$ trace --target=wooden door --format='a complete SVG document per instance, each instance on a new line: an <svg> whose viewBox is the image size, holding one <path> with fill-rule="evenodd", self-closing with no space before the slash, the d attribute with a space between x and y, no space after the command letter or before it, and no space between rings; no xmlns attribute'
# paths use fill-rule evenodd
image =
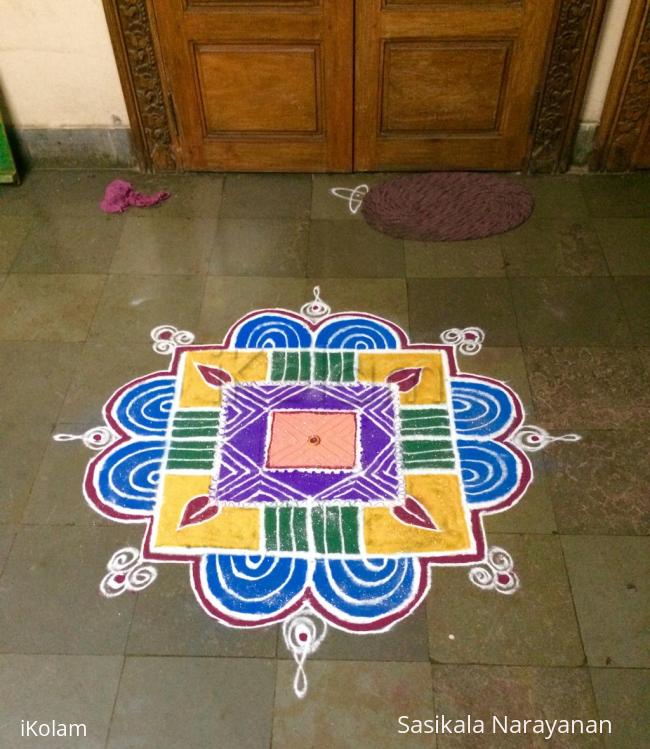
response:
<svg viewBox="0 0 650 749"><path fill-rule="evenodd" d="M409 169L480 169L517 170L525 165L548 41L555 16L556 0L356 0L355 167L360 170Z"/></svg>
<svg viewBox="0 0 650 749"><path fill-rule="evenodd" d="M175 114L182 167L189 170L270 171L348 171L352 169L353 0L155 0L150 4L155 14L161 56Z"/></svg>

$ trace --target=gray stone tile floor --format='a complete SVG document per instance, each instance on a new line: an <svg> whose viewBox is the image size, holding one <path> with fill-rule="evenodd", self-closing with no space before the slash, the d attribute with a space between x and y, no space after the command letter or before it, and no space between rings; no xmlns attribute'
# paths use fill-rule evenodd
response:
<svg viewBox="0 0 650 749"><path fill-rule="evenodd" d="M106 172L40 171L19 186L0 189L0 747L59 746L119 749L350 747L589 747L643 749L650 735L650 499L649 484L650 359L650 175L518 177L536 193L536 210L529 223L501 237L458 243L403 242L377 233L327 193L330 186L378 181L382 175L143 175ZM394 319L423 341L435 341L444 328L477 325L486 330L486 346L478 356L462 360L467 369L507 380L519 392L533 421L553 432L581 431L582 443L555 445L533 457L537 480L518 508L487 521L492 540L513 552L524 585L516 597L483 595L468 583L465 570L436 568L428 601L411 617L384 635L354 637L335 631L308 665L311 692L300 702L290 690L295 668L276 629L245 632L223 629L202 613L193 598L184 568L163 565L157 583L140 594L105 600L96 589L112 551L137 539L139 528L113 524L86 508L80 489L88 454L79 443L54 444L55 431L78 432L99 422L101 407L114 388L161 365L147 341L151 327L166 322L196 332L199 341L218 341L238 315L263 306L301 307L317 282L334 310L361 309ZM397 735L397 716L431 717L435 711L451 717L492 713L612 719L614 735L510 740L501 737L405 736ZM96 207L107 181L126 175L142 190L171 189L172 199L158 208L105 217ZM88 723L88 737L80 742L20 739L20 720L32 718Z"/></svg>

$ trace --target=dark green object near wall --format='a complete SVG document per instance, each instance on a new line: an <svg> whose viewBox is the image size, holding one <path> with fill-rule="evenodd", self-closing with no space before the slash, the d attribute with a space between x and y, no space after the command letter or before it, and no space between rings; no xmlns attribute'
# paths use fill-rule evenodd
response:
<svg viewBox="0 0 650 749"><path fill-rule="evenodd" d="M12 155L4 125L0 116L0 183L11 183L16 181L17 174L14 160Z"/></svg>

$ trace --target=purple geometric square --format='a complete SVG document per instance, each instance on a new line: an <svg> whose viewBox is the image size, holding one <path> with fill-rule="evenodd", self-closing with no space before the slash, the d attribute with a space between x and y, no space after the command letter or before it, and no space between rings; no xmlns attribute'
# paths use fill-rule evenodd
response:
<svg viewBox="0 0 650 749"><path fill-rule="evenodd" d="M234 504L259 504L307 501L396 504L403 496L402 480L397 451L397 413L395 397L390 386L355 384L242 384L223 386L222 391L222 427L220 431L220 447L217 452L213 472L214 490L218 502ZM343 412L348 411L356 414L358 429L358 460L355 469L281 468L267 468L266 463L270 416L273 411Z"/></svg>

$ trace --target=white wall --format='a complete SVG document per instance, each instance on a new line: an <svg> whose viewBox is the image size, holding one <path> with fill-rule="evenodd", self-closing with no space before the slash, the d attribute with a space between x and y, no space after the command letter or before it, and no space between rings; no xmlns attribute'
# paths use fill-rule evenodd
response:
<svg viewBox="0 0 650 749"><path fill-rule="evenodd" d="M100 127L125 126L129 123L102 7L101 0L0 0L0 93L10 114L12 124L18 127Z"/></svg>
<svg viewBox="0 0 650 749"><path fill-rule="evenodd" d="M582 122L598 123L600 120L611 77L612 72L616 59L626 19L630 4L630 0L610 0L607 8L591 73L581 117Z"/></svg>

